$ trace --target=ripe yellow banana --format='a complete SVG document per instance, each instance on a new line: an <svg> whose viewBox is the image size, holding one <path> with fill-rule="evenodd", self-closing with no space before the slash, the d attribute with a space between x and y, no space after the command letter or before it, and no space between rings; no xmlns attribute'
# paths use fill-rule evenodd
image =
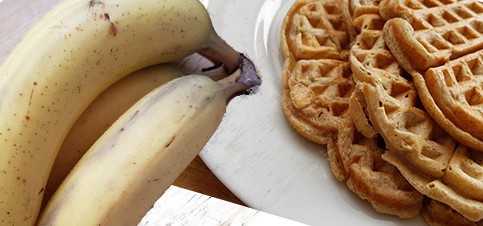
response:
<svg viewBox="0 0 483 226"><path fill-rule="evenodd" d="M95 143L81 159L61 185L43 211L38 221L38 225L136 225L162 194L197 155L215 131L222 119L225 112L227 100L234 92L244 90L259 83L248 84L239 81L247 74L238 69L234 74L218 82L202 75L189 75L174 80L148 94L122 115Z"/></svg>
<svg viewBox="0 0 483 226"><path fill-rule="evenodd" d="M160 64L143 69L133 73L118 81L100 94L88 107L77 120L70 130L63 143L58 153L49 176L41 206L44 206L54 193L58 187L79 160L92 145L112 124L117 119L130 107L149 92L167 82L183 75L183 72L178 68L169 64Z"/></svg>
<svg viewBox="0 0 483 226"><path fill-rule="evenodd" d="M45 188L46 182L57 153L68 131L85 108L105 89L124 76L147 66L180 59L196 51L209 58L215 63L223 63L228 71L234 71L239 64L240 54L232 49L217 36L206 10L198 0L65 0L45 15L29 32L0 67L0 225L32 225L36 220Z"/></svg>

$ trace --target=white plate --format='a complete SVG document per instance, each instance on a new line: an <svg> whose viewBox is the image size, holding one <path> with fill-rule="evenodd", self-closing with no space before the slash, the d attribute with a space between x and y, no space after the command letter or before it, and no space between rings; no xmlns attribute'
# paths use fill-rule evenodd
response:
<svg viewBox="0 0 483 226"><path fill-rule="evenodd" d="M325 147L313 144L295 133L284 119L280 104L280 86L282 58L279 46L280 40L279 36L282 18L295 0L204 0L204 4L208 6L215 28L224 39L238 50L248 55L254 62L263 78L263 83L256 94L235 99L230 104L225 118L220 127L202 152L201 157L220 180L243 201L253 208L311 225L426 225L419 217L411 220L401 220L397 218L376 213L369 203L361 200L347 188L345 184L336 181L332 175L325 157Z"/></svg>

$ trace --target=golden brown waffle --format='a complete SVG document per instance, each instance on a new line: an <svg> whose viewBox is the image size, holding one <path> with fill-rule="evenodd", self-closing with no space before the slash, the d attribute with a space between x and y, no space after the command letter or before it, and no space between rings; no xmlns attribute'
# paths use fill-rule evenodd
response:
<svg viewBox="0 0 483 226"><path fill-rule="evenodd" d="M449 224L480 225L482 216L483 186L482 154L458 144L434 122L419 104L416 90L411 81L389 49L384 39L382 30L384 22L377 13L379 0L351 0L348 8L354 25L361 32L350 51L350 65L345 61L348 50L336 41L320 48L321 42L303 41L324 33L325 26L312 15L324 15L316 12L327 10L326 6L337 6L333 1L297 1L286 16L282 30L282 47L286 61L284 66L282 106L288 120L297 132L315 142L327 145L328 157L332 172L338 180L345 181L350 189L360 197L369 201L377 211L406 218L418 214L422 204L422 196L413 187L431 198L421 214L430 225ZM439 3L432 0L409 2L397 6L407 11L423 13L424 9L431 8L427 23L434 27L436 11L441 8L449 10L440 15L446 20L451 13L462 14L460 8L446 2ZM477 76L480 71L481 54L476 57L464 56L464 69ZM437 65L447 52L432 51L428 56L430 66ZM458 57L467 55L461 44L455 41L453 55ZM464 6L479 14L479 5L465 0ZM436 68L433 72L433 82L449 72ZM382 135L389 150L383 150L377 140L378 134ZM307 49L328 50L322 54L305 54ZM412 24L421 25L417 31L423 34L425 23L413 20ZM468 48L479 48L480 42L473 42L469 40ZM350 25L345 34L331 37L352 37ZM436 82L430 89L441 89ZM478 104L479 99L472 96L471 101ZM330 12L347 12L332 8ZM427 29L434 39L433 29ZM436 42L426 39L432 46ZM463 65L455 61L452 66ZM310 26L302 22L312 21ZM451 79L443 78L443 84ZM423 47L428 48L422 40ZM406 13L405 19L411 14ZM454 37L448 37L453 42Z"/></svg>
<svg viewBox="0 0 483 226"><path fill-rule="evenodd" d="M348 61L349 46L348 41L352 39L353 27L350 26L348 5L347 1L331 0L323 1L297 1L292 7L286 16L282 28L282 47L286 61L283 68L282 91L282 106L287 120L298 133L314 142L327 145L328 160L332 171L336 179L347 183L348 187L361 198L369 201L376 211L405 218L413 217L418 214L422 206L422 195L415 191L394 167L382 160L381 155L384 151L378 146L376 138L366 138L357 131L348 113L349 99L354 90L354 83ZM338 32L327 46L320 47L321 42L315 42L317 48L307 48L307 43L315 43L306 41L303 37L315 37L306 34L324 34L335 27ZM322 21L328 18L343 18L342 22L335 23L331 22L332 26L328 28L321 26L313 26L313 24L327 24ZM317 23L311 22L309 27L306 22L311 20L305 18L313 18ZM326 50L328 51L305 51L308 49ZM333 13L325 14L318 13L328 11ZM346 43L339 46L333 43ZM303 20L305 26L299 26ZM308 52L318 54L304 54Z"/></svg>
<svg viewBox="0 0 483 226"><path fill-rule="evenodd" d="M479 51L466 55L439 67L429 69L424 75L426 86L436 104L446 117L457 126L468 132L481 141L483 138L483 49Z"/></svg>
<svg viewBox="0 0 483 226"><path fill-rule="evenodd" d="M421 210L421 215L424 220L431 226L483 226L483 221L476 222L472 222L463 217L463 216L446 205L434 200L429 200L429 202L424 206L422 212Z"/></svg>
<svg viewBox="0 0 483 226"><path fill-rule="evenodd" d="M433 177L423 173L419 170L414 168L412 164L397 156L391 152L387 152L383 155L383 159L397 167L402 174L417 190L433 199L441 202L449 206L471 221L476 222L483 220L483 182L482 178L483 172L483 153L466 148L465 146L459 145L451 159L445 174L443 177Z"/></svg>
<svg viewBox="0 0 483 226"><path fill-rule="evenodd" d="M483 34L483 3L476 0L448 1L425 0L421 2L413 0L402 1L396 0L383 0L380 6L380 13L385 19L389 19L384 28L384 38L395 57L402 67L412 75L413 79L421 100L427 111L438 124L458 141L478 151L483 151L483 88Z"/></svg>
<svg viewBox="0 0 483 226"><path fill-rule="evenodd" d="M354 35L354 32L348 17L348 9L339 7L342 4L347 4L347 0L299 0L294 3L284 19L281 37L282 43L281 47L285 58L293 58L294 60L307 59L338 59L342 60L347 59L349 50L350 43Z"/></svg>
<svg viewBox="0 0 483 226"><path fill-rule="evenodd" d="M383 0L380 5L380 14L384 20L388 20L392 18L403 18L414 31L403 34L399 37L400 41L410 53L411 58L406 59L415 70L424 71L431 67L442 65L450 59L454 59L483 48L483 4L477 0Z"/></svg>
<svg viewBox="0 0 483 226"><path fill-rule="evenodd" d="M349 188L361 198L369 201L376 211L405 218L413 217L418 214L422 206L422 197L401 175L396 168L382 160L381 155L384 151L377 146L377 140L364 137L356 131L348 112L349 98L354 86L351 76L348 63L329 59L320 60L302 60L295 62L286 62L284 70L282 105L287 119L297 132L313 141L323 144L328 144L327 149L329 163L334 176L340 181L346 182Z"/></svg>
<svg viewBox="0 0 483 226"><path fill-rule="evenodd" d="M347 61L351 40L353 39L354 31L349 18L349 14L346 0L298 0L291 7L284 18L281 34L281 47L286 61L284 65L283 92L283 106L288 120L298 133L317 143L324 144L329 143L335 135L340 124L351 124L345 111L348 104L348 98L351 94L354 86L350 69Z"/></svg>
<svg viewBox="0 0 483 226"><path fill-rule="evenodd" d="M438 124L462 144L469 146L472 150L460 145L452 155L442 176L437 176L415 166L414 162L393 153L384 153L383 158L398 168L409 182L419 191L429 197L446 204L471 221L481 221L483 217L483 178L482 153L474 150L483 151L483 143L481 137L483 118L483 112L481 108L483 91L482 45L481 30L483 11L482 4L477 1L439 2L427 0L423 2L386 0L381 3L380 8L381 15L387 19L394 17L401 17L388 20L384 27L384 39L396 59L412 76L422 102L426 110Z"/></svg>
<svg viewBox="0 0 483 226"><path fill-rule="evenodd" d="M379 146L377 138L367 138L362 135L352 126L351 127L341 128L335 141L331 142L327 145L328 156L330 165L334 174L341 173L349 189L361 198L370 202L374 209L378 212L397 216L401 218L411 218L419 214L422 207L423 196L410 185L395 167L384 161L381 157L385 150Z"/></svg>
<svg viewBox="0 0 483 226"><path fill-rule="evenodd" d="M354 85L348 62L341 61L330 59L322 59L318 60L302 60L295 62L287 60L284 67L283 90L282 104L286 117L294 129L300 134L314 142L321 144L328 144L337 134L338 128L350 126L352 122L348 116L347 110L348 106L348 100L352 92Z"/></svg>
<svg viewBox="0 0 483 226"><path fill-rule="evenodd" d="M418 100L416 90L387 47L382 36L382 28L384 21L376 14L361 16L354 21L361 32L351 50L350 62L358 88L358 95L351 96L351 113L356 123L368 118L369 122L356 126L360 131L368 130L362 127L370 126L383 137L389 150L407 158L417 168L431 175L441 177L453 152L455 143L452 138L442 131L423 110L416 105Z"/></svg>
<svg viewBox="0 0 483 226"><path fill-rule="evenodd" d="M387 47L382 37L382 29L384 22L378 14L365 14L354 19L354 25L360 32L351 50L350 60L351 66L357 86L354 94L351 98L350 112L357 128L367 137L373 137L376 133L371 122L370 123L364 92L364 87L368 85L375 86L383 86L381 91L388 93L385 97L390 97L387 101L394 102L394 105L399 105L400 111L405 111L409 107L413 107L417 99L417 94L411 82L403 76L404 72L396 61Z"/></svg>
<svg viewBox="0 0 483 226"><path fill-rule="evenodd" d="M483 173L480 162L473 166L474 173L466 174L454 168L471 160L458 152L454 153L457 143L435 123L418 104L417 93L408 76L403 71L385 43L382 30L384 22L379 15L363 15L354 20L354 24L361 32L351 50L350 62L356 84L356 90L350 101L350 112L358 129L370 137L379 134L383 137L389 150L383 157L402 171L405 178L420 192L430 197L447 203L474 221L479 220L479 215L474 216L476 211L483 211L481 207L483 196ZM446 191L453 190L453 193L432 193L422 185L419 179L411 176L419 174L421 178L432 178L431 182L447 183L442 190ZM441 209L431 208L431 214L436 215ZM449 215L444 217L458 222L457 214L453 220ZM459 159L459 164L455 164L455 159ZM411 171L404 170L411 167ZM433 216L436 220L438 216Z"/></svg>
<svg viewBox="0 0 483 226"><path fill-rule="evenodd" d="M379 5L381 0L349 0L349 9L351 17L351 19L353 19L365 14L378 14L379 12Z"/></svg>

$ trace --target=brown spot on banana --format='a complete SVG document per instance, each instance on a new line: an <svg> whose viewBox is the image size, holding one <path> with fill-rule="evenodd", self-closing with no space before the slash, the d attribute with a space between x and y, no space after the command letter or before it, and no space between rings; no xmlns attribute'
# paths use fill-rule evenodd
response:
<svg viewBox="0 0 483 226"><path fill-rule="evenodd" d="M168 142L165 146L165 148L167 148L172 144L176 137L177 136L173 136Z"/></svg>
<svg viewBox="0 0 483 226"><path fill-rule="evenodd" d="M89 7L92 8L96 6L100 6L104 7L105 5L105 3L101 1L97 0L91 0L89 3Z"/></svg>
<svg viewBox="0 0 483 226"><path fill-rule="evenodd" d="M117 36L118 30L116 24L116 22L112 21L109 13L104 11L106 7L106 5L104 2L96 0L91 0L89 3L89 9L91 12L92 17L95 20L99 19L104 20L108 22L109 30L109 35L113 36Z"/></svg>
<svg viewBox="0 0 483 226"><path fill-rule="evenodd" d="M131 116L130 121L133 121L139 113L141 111L138 110Z"/></svg>
<svg viewBox="0 0 483 226"><path fill-rule="evenodd" d="M116 26L114 22L110 22L109 34L113 36L116 36L118 31Z"/></svg>

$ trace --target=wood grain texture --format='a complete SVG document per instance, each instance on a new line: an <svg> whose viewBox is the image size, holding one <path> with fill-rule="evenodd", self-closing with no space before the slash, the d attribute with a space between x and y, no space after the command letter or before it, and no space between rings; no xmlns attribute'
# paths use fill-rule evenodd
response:
<svg viewBox="0 0 483 226"><path fill-rule="evenodd" d="M198 155L175 181L173 185L204 194L230 202L241 205L246 206L243 202L239 199L227 188L223 184L209 169L203 161Z"/></svg>

